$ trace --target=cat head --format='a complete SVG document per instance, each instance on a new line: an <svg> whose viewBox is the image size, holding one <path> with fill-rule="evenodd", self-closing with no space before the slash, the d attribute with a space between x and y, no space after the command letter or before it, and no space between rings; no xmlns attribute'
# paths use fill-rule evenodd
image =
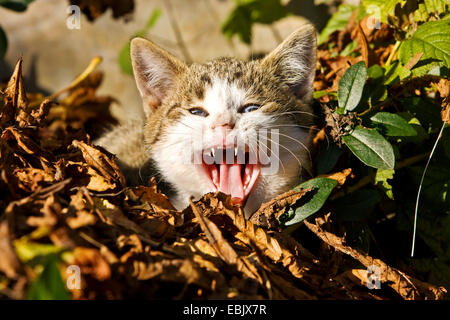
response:
<svg viewBox="0 0 450 320"><path fill-rule="evenodd" d="M313 117L309 104L312 95L316 61L316 32L313 26L305 25L291 35L270 53L261 60L243 61L231 58L219 58L203 64L186 64L148 40L136 38L131 41L131 54L136 83L143 99L144 111L147 118L145 132L149 155L154 161L163 179L174 187L177 197L173 200L180 209L186 205L190 196L199 197L208 192L221 191L231 195L234 203L244 206L246 216L258 208L260 204L293 187L300 181L302 175L311 170L309 127Z"/></svg>

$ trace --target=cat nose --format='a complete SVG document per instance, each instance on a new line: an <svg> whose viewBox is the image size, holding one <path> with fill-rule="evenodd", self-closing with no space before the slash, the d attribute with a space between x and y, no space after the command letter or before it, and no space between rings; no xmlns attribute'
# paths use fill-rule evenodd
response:
<svg viewBox="0 0 450 320"><path fill-rule="evenodd" d="M235 125L234 124L226 123L224 124L214 124L212 127L212 129L221 130L231 130L233 129Z"/></svg>
<svg viewBox="0 0 450 320"><path fill-rule="evenodd" d="M225 123L227 124L213 125L212 128L213 130L222 137L225 138L230 131L234 128L234 124L233 124Z"/></svg>
<svg viewBox="0 0 450 320"><path fill-rule="evenodd" d="M220 142L224 146L228 145L227 144L227 137L232 129L234 128L234 124L230 124L226 123L228 124L214 125L213 124L212 128L217 136L218 140L220 140L219 144Z"/></svg>

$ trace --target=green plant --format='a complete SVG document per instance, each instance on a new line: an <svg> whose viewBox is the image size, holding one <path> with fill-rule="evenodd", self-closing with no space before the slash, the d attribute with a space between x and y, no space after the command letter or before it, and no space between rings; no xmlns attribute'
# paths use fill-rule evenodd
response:
<svg viewBox="0 0 450 320"><path fill-rule="evenodd" d="M332 136L333 142L324 141L318 151L317 168L320 175L350 167L355 178L349 179L343 187L323 185L323 178L316 178L299 185L316 188L315 196L281 216L283 225L297 224L317 212L331 211L336 219L344 225L349 243L357 244L361 250L381 255L391 254L391 259L402 257L418 271L426 274L429 280L450 285L450 172L448 168L450 161L449 95L450 41L450 25L449 2L444 0L393 1L363 0L359 6L341 5L319 35L320 69L317 74L315 86L321 88L314 93L315 104L325 110L326 118L325 130ZM240 2L228 20L225 29L227 36L238 33L239 25L234 17L244 4ZM411 261L407 256L411 245L409 240L415 232L415 220L417 216L417 257ZM250 39L247 26L241 38L248 43ZM390 243L382 248L378 243ZM419 184L421 188L421 194L418 200ZM274 15L272 21L280 17Z"/></svg>
<svg viewBox="0 0 450 320"><path fill-rule="evenodd" d="M270 24L288 15L289 11L281 4L280 0L235 0L236 6L222 26L222 32L229 38L237 34L242 41L248 44L251 42L253 24L257 23L266 24Z"/></svg>
<svg viewBox="0 0 450 320"><path fill-rule="evenodd" d="M122 72L126 74L133 75L133 71L131 62L130 51L130 41L127 41L120 51L118 59L119 66ZM162 13L160 9L155 9L152 13L144 28L141 30L136 32L131 38L138 37L144 37L154 26L159 19Z"/></svg>

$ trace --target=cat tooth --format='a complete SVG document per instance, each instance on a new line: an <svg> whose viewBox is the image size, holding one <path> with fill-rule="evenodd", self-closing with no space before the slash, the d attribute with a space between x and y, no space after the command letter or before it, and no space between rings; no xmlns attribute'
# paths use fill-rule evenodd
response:
<svg viewBox="0 0 450 320"><path fill-rule="evenodd" d="M234 149L234 154L236 157L238 153L238 149L236 146Z"/></svg>
<svg viewBox="0 0 450 320"><path fill-rule="evenodd" d="M245 183L243 184L248 185L250 181L250 175L247 175L245 181Z"/></svg>
<svg viewBox="0 0 450 320"><path fill-rule="evenodd" d="M215 149L213 148L212 147L211 152L212 157L215 157Z"/></svg>

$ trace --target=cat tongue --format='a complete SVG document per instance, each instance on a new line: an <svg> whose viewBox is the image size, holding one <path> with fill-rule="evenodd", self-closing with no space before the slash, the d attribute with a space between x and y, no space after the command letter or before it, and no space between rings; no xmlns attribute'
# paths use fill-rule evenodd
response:
<svg viewBox="0 0 450 320"><path fill-rule="evenodd" d="M245 201L244 187L242 181L241 172L242 164L220 164L220 178L219 191L231 195L234 204L241 204Z"/></svg>

